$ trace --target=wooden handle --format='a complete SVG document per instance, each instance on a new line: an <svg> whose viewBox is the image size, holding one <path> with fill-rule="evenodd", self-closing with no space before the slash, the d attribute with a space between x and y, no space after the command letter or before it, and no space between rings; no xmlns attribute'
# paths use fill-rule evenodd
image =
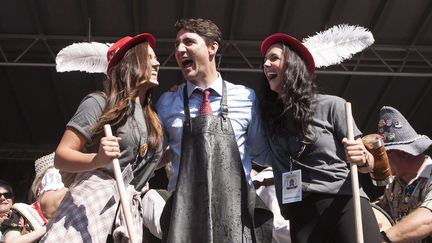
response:
<svg viewBox="0 0 432 243"><path fill-rule="evenodd" d="M351 175L352 184L353 198L355 222L357 243L363 243L363 235L362 222L361 213L360 200L359 189L358 170L357 165L353 163L350 163ZM345 108L346 116L347 134L347 138L352 141L354 140L353 123L352 113L351 108L351 103L346 101Z"/></svg>
<svg viewBox="0 0 432 243"><path fill-rule="evenodd" d="M112 160L112 163L116 182L120 198L120 201L125 219L127 229L129 236L130 242L133 243L137 243L135 236L136 233L133 222L128 201L128 199L124 184L120 166L119 164L119 160L116 158ZM104 125L105 136L113 136L112 132L111 127L109 124L105 124L107 125Z"/></svg>

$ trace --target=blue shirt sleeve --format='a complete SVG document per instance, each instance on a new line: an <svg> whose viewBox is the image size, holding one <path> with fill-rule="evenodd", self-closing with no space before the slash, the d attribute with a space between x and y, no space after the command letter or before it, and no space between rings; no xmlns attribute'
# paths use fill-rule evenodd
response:
<svg viewBox="0 0 432 243"><path fill-rule="evenodd" d="M246 145L252 161L258 165L266 167L271 166L273 158L269 145L267 141L267 137L262 125L258 102L256 96L254 96L252 111L251 122L248 129L247 134L247 138Z"/></svg>

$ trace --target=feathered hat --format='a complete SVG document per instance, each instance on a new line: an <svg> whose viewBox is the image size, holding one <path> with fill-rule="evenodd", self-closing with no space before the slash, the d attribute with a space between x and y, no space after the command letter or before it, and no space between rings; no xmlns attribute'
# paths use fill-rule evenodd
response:
<svg viewBox="0 0 432 243"><path fill-rule="evenodd" d="M80 71L91 73L106 73L108 74L112 67L119 62L124 55L129 49L138 44L144 42L149 42L150 47L154 48L156 44L156 40L154 36L149 33L143 33L132 37L130 36L125 36L113 44L96 42L82 43L75 43L64 48L56 55L56 68L57 72Z"/></svg>
<svg viewBox="0 0 432 243"><path fill-rule="evenodd" d="M343 60L351 58L354 54L359 52L371 45L374 41L372 33L363 27L347 25L338 25L305 39L301 42L295 38L287 34L281 33L276 33L269 36L262 41L260 50L263 58L270 46L276 43L283 43L287 45L302 58L306 65L308 71L311 75L315 73L315 68L324 67L341 63Z"/></svg>

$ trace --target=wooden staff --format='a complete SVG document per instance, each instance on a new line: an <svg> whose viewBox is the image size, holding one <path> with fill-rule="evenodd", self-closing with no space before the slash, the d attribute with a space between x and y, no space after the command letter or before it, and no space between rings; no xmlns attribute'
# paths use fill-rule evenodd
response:
<svg viewBox="0 0 432 243"><path fill-rule="evenodd" d="M122 208L126 224L127 230L129 235L129 239L131 243L137 243L135 236L135 232L136 232L134 227L129 205L124 183L119 163L119 160L116 158L112 160L112 163L113 167L117 188L119 193L120 199L120 201ZM112 132L111 127L109 124L105 124L107 125L104 125L105 136L113 136Z"/></svg>
<svg viewBox="0 0 432 243"><path fill-rule="evenodd" d="M360 199L359 190L358 169L356 163L350 163L351 174L352 188L353 194L354 214L355 218L356 236L356 243L363 243L363 234L361 214ZM347 137L349 141L354 141L353 125L353 121L351 107L351 103L346 101L345 108L346 115L347 133Z"/></svg>

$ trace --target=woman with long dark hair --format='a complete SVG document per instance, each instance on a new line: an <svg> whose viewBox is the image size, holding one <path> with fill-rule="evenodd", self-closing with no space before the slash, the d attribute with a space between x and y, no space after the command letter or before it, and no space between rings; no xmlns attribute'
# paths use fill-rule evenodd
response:
<svg viewBox="0 0 432 243"><path fill-rule="evenodd" d="M290 227L292 242L356 242L356 236L351 184L348 162L357 164L360 172L367 173L372 170L374 162L373 156L368 152L361 141L361 133L354 123L354 131L355 141L346 140L347 128L345 120L344 100L339 97L328 95L318 94L315 83L315 66L313 58L309 51L301 42L289 35L278 33L269 36L262 42L261 53L264 58L263 68L266 80L261 101L261 113L275 159L273 167L277 197L284 217L290 220ZM380 242L380 236L377 223L365 193L360 189L364 242Z"/></svg>
<svg viewBox="0 0 432 243"><path fill-rule="evenodd" d="M114 224L119 203L119 197L116 189L111 162L114 158L118 158L123 172L123 178L128 190L136 201L131 201L132 213L136 215L134 224L140 225L140 213L133 211L143 209L138 205L140 193L151 176L161 156L163 135L160 123L151 103L151 88L158 85L157 77L160 65L153 50L155 43L155 38L150 34L145 33L132 37L127 36L121 39L109 48L107 55L108 62L107 77L104 83L104 92L92 93L84 98L75 114L69 122L55 154L55 166L63 172L74 173L74 178L69 186L70 191L65 197L58 209L52 226L43 240L47 242L59 242L65 238L72 242L105 242L109 236L117 237ZM110 123L114 136L105 136L103 126ZM142 227L137 227L137 236L142 237Z"/></svg>

